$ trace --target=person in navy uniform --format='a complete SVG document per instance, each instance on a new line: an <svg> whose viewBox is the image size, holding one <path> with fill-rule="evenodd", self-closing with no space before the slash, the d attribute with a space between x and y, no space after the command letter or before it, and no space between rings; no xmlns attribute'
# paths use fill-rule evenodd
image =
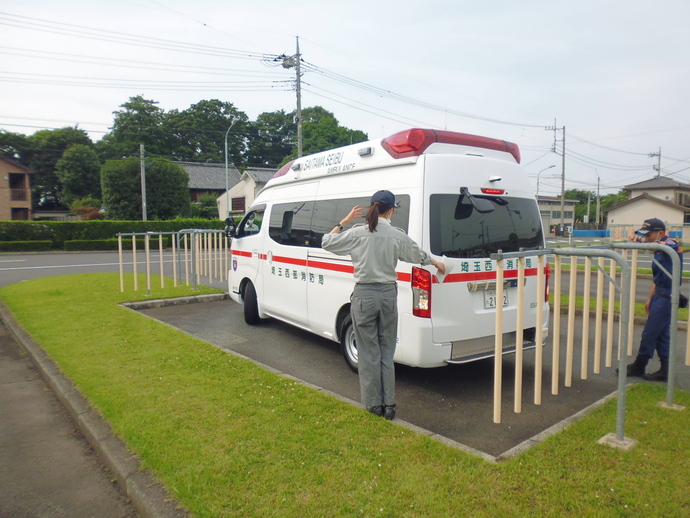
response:
<svg viewBox="0 0 690 518"><path fill-rule="evenodd" d="M637 356L634 362L627 366L627 375L641 377L650 381L667 381L670 347L671 297L672 279L659 266L656 261L671 274L673 269L671 257L662 251L654 251L654 261L652 265L653 283L645 307L648 317L643 330L640 345ZM659 243L671 247L680 257L681 269L683 260L683 251L678 242L667 235L665 223L656 217L645 221L642 227L636 231L632 240L650 243ZM653 358L655 350L659 356L661 367L657 372L646 374L645 370L649 360Z"/></svg>

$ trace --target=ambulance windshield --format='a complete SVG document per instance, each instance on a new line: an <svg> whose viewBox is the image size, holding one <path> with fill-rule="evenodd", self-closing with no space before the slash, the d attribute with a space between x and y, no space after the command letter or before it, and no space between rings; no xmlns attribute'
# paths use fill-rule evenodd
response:
<svg viewBox="0 0 690 518"><path fill-rule="evenodd" d="M432 254L458 258L473 258L486 257L500 250L507 252L536 249L544 244L540 216L535 199L514 198L503 196L480 196L493 204L494 210L487 213L479 213L466 196L454 194L433 194L430 201L430 245Z"/></svg>

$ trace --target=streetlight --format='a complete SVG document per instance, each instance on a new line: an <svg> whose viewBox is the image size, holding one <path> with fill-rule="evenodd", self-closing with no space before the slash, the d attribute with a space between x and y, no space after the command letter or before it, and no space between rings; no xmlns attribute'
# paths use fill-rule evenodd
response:
<svg viewBox="0 0 690 518"><path fill-rule="evenodd" d="M541 173L547 170L555 167L555 165L551 165L551 166L545 168L538 172L537 177L537 186L536 193L537 199L538 201L539 191L539 177Z"/></svg>
<svg viewBox="0 0 690 518"><path fill-rule="evenodd" d="M225 136L225 165L226 187L226 218L230 218L230 211L229 188L228 160L228 136L231 129L235 123L238 119L238 117L233 115L231 124L227 130Z"/></svg>

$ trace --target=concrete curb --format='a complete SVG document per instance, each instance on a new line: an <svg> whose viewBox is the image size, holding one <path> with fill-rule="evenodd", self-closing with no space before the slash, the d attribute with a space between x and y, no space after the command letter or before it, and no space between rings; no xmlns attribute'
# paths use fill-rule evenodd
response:
<svg viewBox="0 0 690 518"><path fill-rule="evenodd" d="M157 308L205 302L211 302L229 299L229 293L218 293L216 294L209 294L162 299L156 299L122 303L119 305L138 311L146 309Z"/></svg>
<svg viewBox="0 0 690 518"><path fill-rule="evenodd" d="M27 353L47 384L70 415L90 444L98 454L103 463L110 471L142 517L151 518L178 518L188 517L187 513L160 482L149 472L141 467L139 459L132 453L121 439L115 435L109 423L104 419L66 376L62 374L57 366L43 350L18 324L7 307L0 300L0 317L15 340Z"/></svg>

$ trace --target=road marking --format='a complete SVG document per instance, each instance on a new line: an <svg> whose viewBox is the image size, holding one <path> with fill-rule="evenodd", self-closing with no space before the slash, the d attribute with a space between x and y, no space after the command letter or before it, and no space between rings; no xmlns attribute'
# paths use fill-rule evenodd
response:
<svg viewBox="0 0 690 518"><path fill-rule="evenodd" d="M82 264L60 265L33 266L21 267L14 267L0 268L0 271L25 270L39 270L43 269L66 268L93 267L119 266L119 263L96 263L94 264ZM130 262L122 262L123 266L130 266L134 263ZM147 261L137 261L137 265L145 265ZM165 263L173 263L172 259L167 261L162 261ZM151 261L151 264L159 264L159 261Z"/></svg>

